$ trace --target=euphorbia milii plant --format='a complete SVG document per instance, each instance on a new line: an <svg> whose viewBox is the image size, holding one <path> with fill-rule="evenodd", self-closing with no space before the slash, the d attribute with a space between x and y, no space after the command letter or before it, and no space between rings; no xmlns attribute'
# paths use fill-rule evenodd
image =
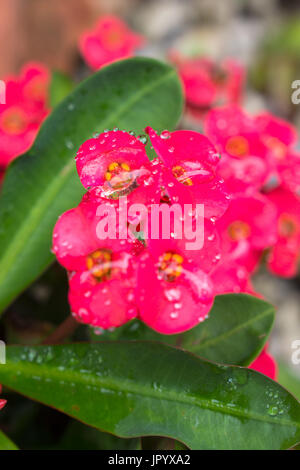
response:
<svg viewBox="0 0 300 470"><path fill-rule="evenodd" d="M46 67L37 63L28 63L22 70L19 77L9 77L5 80L6 88L6 104L0 104L0 169L4 170L9 163L16 157L28 150L32 144L37 134L41 124L48 114L49 110L48 89L50 81L50 74Z"/></svg>
<svg viewBox="0 0 300 470"><path fill-rule="evenodd" d="M215 219L221 216L229 205L229 197L222 183L215 177L215 168L219 161L219 156L207 138L195 132L180 131L173 133L165 132L159 137L151 128L146 128L158 157L150 164L145 149L145 142L131 134L120 130L107 131L82 144L76 156L77 171L83 185L90 189L78 207L62 215L55 227L53 238L53 250L59 261L69 272L70 293L69 298L73 314L82 322L105 328L118 326L137 316L154 329L164 334L177 333L193 327L207 317L214 298L214 288L209 276L221 256L217 231L214 226ZM180 239L170 232L167 241L160 231L152 240L152 226L142 241L117 239L101 238L97 229L103 207L111 207L120 212L119 201L125 195L130 204L143 204L146 209L144 216L147 220L152 207L168 198L167 208L175 200L182 206L189 203L193 212L195 204L201 201L205 207L202 214L192 214L188 223L195 225L197 217L201 217L202 243L197 249L189 248L185 233ZM193 152L194 162L185 159L185 151ZM148 289L157 291L157 296L150 302ZM115 225L117 220L114 215L107 223ZM176 184L179 189L177 195L173 188ZM117 233L122 229L117 225Z"/></svg>
<svg viewBox="0 0 300 470"><path fill-rule="evenodd" d="M296 277L300 252L299 183L297 133L294 127L266 111L251 117L243 108L240 99L245 70L233 60L178 60L181 81L173 66L142 57L132 57L144 41L119 18L105 16L80 41L81 53L91 68L99 71L84 81L49 114L48 92L49 72L33 63L22 71L20 77L8 80L8 100L0 112L0 176L10 161L18 156L6 172L0 195L0 313L7 308L0 332L0 382L9 392L9 400L0 399L0 448L16 448L10 438L27 449L34 438L36 447L136 448L154 442L155 448L171 448L176 440L193 449L287 449L300 442L300 403L279 383L283 378L272 355L276 339L267 343L276 309L264 299L255 274L264 262L277 276ZM183 128L189 120L179 123L184 84L187 108L192 112L205 112L205 122L193 121L193 130ZM30 405L27 397L67 415L60 421L58 412ZM47 268L41 279L23 292ZM28 424L32 415L33 429Z"/></svg>

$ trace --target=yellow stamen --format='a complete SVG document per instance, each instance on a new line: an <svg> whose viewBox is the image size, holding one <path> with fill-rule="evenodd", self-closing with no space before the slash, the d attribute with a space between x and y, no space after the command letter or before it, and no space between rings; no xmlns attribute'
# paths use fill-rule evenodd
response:
<svg viewBox="0 0 300 470"><path fill-rule="evenodd" d="M186 171L182 166L178 165L177 165L172 168L172 172L174 176L177 180L183 184L190 186L194 185L193 184L192 179L187 177L186 175Z"/></svg>
<svg viewBox="0 0 300 470"><path fill-rule="evenodd" d="M183 269L182 265L185 259L177 253L167 252L162 255L158 270L160 275L161 275L165 281L172 282L176 280L182 273Z"/></svg>
<svg viewBox="0 0 300 470"><path fill-rule="evenodd" d="M98 250L87 256L86 261L86 265L88 269L91 273L94 278L99 282L106 280L110 276L112 267L112 252L109 250Z"/></svg>
<svg viewBox="0 0 300 470"><path fill-rule="evenodd" d="M121 165L122 169L126 171L130 171L130 166L126 163L122 163Z"/></svg>
<svg viewBox="0 0 300 470"><path fill-rule="evenodd" d="M111 163L110 164L108 167L108 169L111 173L112 172L118 168L119 168L119 163L115 162Z"/></svg>

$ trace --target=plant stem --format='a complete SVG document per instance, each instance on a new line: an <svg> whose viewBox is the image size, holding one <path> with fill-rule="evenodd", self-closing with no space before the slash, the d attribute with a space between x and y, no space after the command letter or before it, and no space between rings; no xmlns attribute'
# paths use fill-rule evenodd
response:
<svg viewBox="0 0 300 470"><path fill-rule="evenodd" d="M65 321L58 326L58 327L41 343L46 345L53 344L57 344L62 342L67 338L73 334L79 325L79 324L70 314L65 320Z"/></svg>

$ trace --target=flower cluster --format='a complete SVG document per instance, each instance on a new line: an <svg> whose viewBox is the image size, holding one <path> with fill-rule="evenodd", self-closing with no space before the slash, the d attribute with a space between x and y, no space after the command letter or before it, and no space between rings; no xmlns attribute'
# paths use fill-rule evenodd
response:
<svg viewBox="0 0 300 470"><path fill-rule="evenodd" d="M132 56L138 48L141 48L144 44L144 38L140 35L133 32L128 27L120 18L113 16L103 16L98 21L93 31L88 31L81 36L79 42L79 49L84 59L92 70L98 70L103 66L114 61L127 58Z"/></svg>
<svg viewBox="0 0 300 470"><path fill-rule="evenodd" d="M244 69L239 63L232 59L226 59L219 63L207 57L199 56L188 58L184 57L177 52L171 52L170 58L177 68L180 77L182 81L185 94L186 105L188 113L198 119L202 119L209 110L216 106L240 103L245 81L245 73Z"/></svg>
<svg viewBox="0 0 300 470"><path fill-rule="evenodd" d="M137 316L154 330L167 334L177 333L191 328L206 318L213 303L215 289L212 274L221 257L221 249L219 237L215 224L228 208L230 199L222 179L218 177L216 170L219 163L219 155L208 139L199 133L191 131L163 132L160 136L152 128L146 128L157 157L150 163L145 148L145 136L137 138L133 134L117 130L105 132L83 144L77 153L76 164L80 179L87 191L78 207L63 214L57 222L53 236L53 250L58 260L69 272L69 300L73 314L79 321L104 328L117 327ZM191 213L182 212L180 217L185 224L185 233L178 234L169 232L169 237L162 236L161 227L154 224L152 208L157 207L166 209L187 207ZM200 247L187 246L191 239L186 233L193 232L196 226L200 227L202 243ZM127 215L127 206L123 207L120 203L125 197L129 206L127 226L119 221ZM147 237L144 230L146 220L151 236ZM103 214L105 214L106 236L103 236ZM195 208L204 203L204 210L198 213ZM132 211L133 206L139 210Z"/></svg>
<svg viewBox="0 0 300 470"><path fill-rule="evenodd" d="M106 329L120 326L134 318L139 318L150 327L163 334L179 333L195 326L207 318L216 294L232 292L254 293L249 277L257 264L261 251L276 241L276 211L273 204L263 194L228 195L223 179L218 173L220 158L215 148L205 136L193 131L165 131L158 135L150 126L146 130L157 157L150 163L145 150L145 136L140 137L120 130L107 131L83 143L76 156L76 167L83 186L88 190L79 205L63 214L56 224L53 235L53 250L58 260L69 272L69 299L73 316L80 322ZM186 231L178 236L172 232L170 237L164 237L160 226L156 228L152 210L156 205L160 208L189 207L191 218L181 211L181 219L192 228L202 227L203 242L200 248L187 247ZM272 357L265 350L250 367L274 378L276 370ZM203 210L199 215L195 209L202 203ZM120 204L126 196L126 205Z"/></svg>
<svg viewBox="0 0 300 470"><path fill-rule="evenodd" d="M40 64L30 63L23 68L19 77L9 77L4 81L6 86L5 93L5 104L0 104L0 173L2 173L10 162L16 157L28 150L32 144L34 140L42 122L49 112L48 105L48 88L50 80L50 75L47 69Z"/></svg>
<svg viewBox="0 0 300 470"><path fill-rule="evenodd" d="M222 155L217 174L224 178L232 195L232 205L220 224L224 234L222 237L224 248L230 255L231 260L238 261L239 265L249 273L253 272L258 265L263 253L267 249L267 263L271 272L283 277L292 277L297 274L300 250L300 157L295 148L297 137L296 129L289 123L266 112L260 114L254 117L250 116L236 105L210 110L204 122L205 132ZM235 239L234 245L227 242L228 235Z"/></svg>

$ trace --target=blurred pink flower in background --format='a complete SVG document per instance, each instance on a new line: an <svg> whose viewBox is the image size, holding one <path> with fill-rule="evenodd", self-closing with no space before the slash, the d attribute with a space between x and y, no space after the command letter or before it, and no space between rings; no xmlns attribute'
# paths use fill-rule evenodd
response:
<svg viewBox="0 0 300 470"><path fill-rule="evenodd" d="M131 30L122 19L114 16L103 16L98 21L94 29L85 33L80 37L79 44L80 51L84 59L92 70L97 70L103 66L120 59L124 59L133 56L138 48L141 48L145 42L143 36L136 33Z"/></svg>
<svg viewBox="0 0 300 470"><path fill-rule="evenodd" d="M202 118L208 110L214 107L223 105L236 104L240 103L243 92L245 80L245 70L238 62L232 59L225 59L219 63L208 57L203 56L193 57L185 57L176 52L171 52L170 59L176 66L180 77L182 81L185 95L187 111L191 113L194 117Z"/></svg>
<svg viewBox="0 0 300 470"><path fill-rule="evenodd" d="M48 89L50 81L50 73L43 65L35 63L31 63L24 66L19 77L9 77L5 80L6 86L6 104L0 104L0 169L4 170L9 163L16 157L28 150L32 144L37 134L41 124L49 112L48 93Z"/></svg>
<svg viewBox="0 0 300 470"><path fill-rule="evenodd" d="M276 227L278 234L278 238L277 242L272 249L269 255L268 264L270 271L282 277L292 277L297 275L300 255L300 199L291 192L283 188L278 188L268 194L268 199L277 207L278 213Z"/></svg>

